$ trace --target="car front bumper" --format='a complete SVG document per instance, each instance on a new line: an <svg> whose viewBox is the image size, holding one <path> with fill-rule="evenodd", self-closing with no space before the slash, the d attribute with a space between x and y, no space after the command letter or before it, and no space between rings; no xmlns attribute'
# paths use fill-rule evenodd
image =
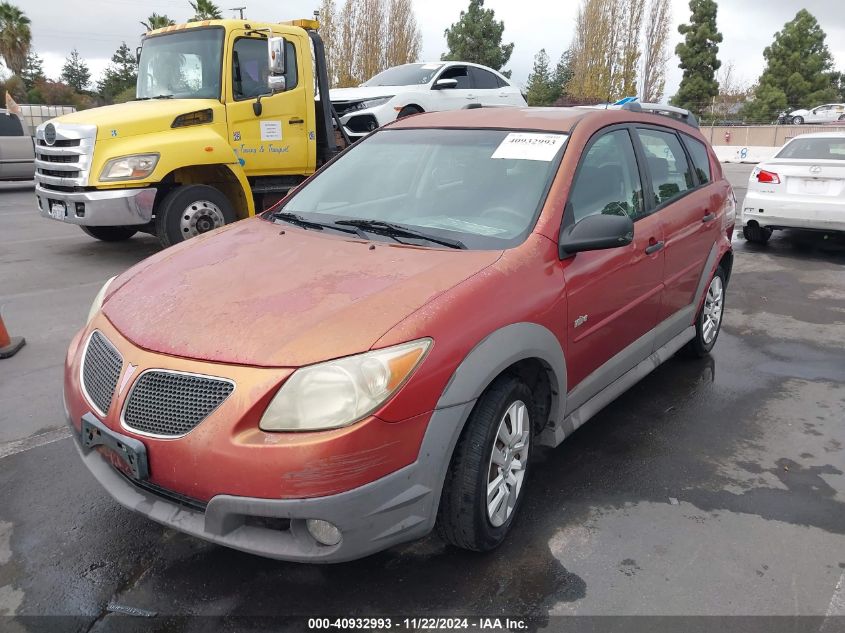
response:
<svg viewBox="0 0 845 633"><path fill-rule="evenodd" d="M358 110L347 113L339 118L347 135L353 140L357 140L367 135L377 128L396 119L397 114L392 105L386 104L366 109Z"/></svg>
<svg viewBox="0 0 845 633"><path fill-rule="evenodd" d="M92 226L135 226L147 224L152 220L156 189L152 188L121 189L94 191L68 192L46 189L36 182L35 192L38 209L43 217L77 225Z"/></svg>
<svg viewBox="0 0 845 633"><path fill-rule="evenodd" d="M792 228L837 231L845 231L845 200L833 197L829 199L813 196L802 196L796 195L780 196L749 191L742 205L741 223L743 227L751 225L774 228Z"/></svg>

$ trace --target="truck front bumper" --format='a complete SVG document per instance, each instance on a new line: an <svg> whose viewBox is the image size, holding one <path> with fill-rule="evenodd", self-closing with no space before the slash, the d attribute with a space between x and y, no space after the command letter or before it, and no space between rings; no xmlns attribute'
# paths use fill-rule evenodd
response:
<svg viewBox="0 0 845 633"><path fill-rule="evenodd" d="M104 190L100 191L66 192L46 189L36 182L35 190L38 209L43 217L78 225L93 226L134 226L148 224L152 219L156 189L150 188Z"/></svg>

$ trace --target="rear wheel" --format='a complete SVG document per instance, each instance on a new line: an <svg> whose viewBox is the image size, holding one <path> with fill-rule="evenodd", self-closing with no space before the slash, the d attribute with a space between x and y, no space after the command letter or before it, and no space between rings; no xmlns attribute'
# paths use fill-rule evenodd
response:
<svg viewBox="0 0 845 633"><path fill-rule="evenodd" d="M804 122L804 118L801 116L795 116L792 121L794 125L802 125Z"/></svg>
<svg viewBox="0 0 845 633"><path fill-rule="evenodd" d="M753 243L762 244L766 244L769 240L772 234L772 229L765 227L761 227L757 225L749 225L744 227L743 228L743 234L746 240Z"/></svg>
<svg viewBox="0 0 845 633"><path fill-rule="evenodd" d="M442 539L451 544L465 549L485 551L495 548L502 542L510 529L520 507L524 492L532 443L532 424L537 414L530 389L520 380L513 376L505 375L498 378L479 399L469 418L453 455L442 493L437 519L437 530Z"/></svg>
<svg viewBox="0 0 845 633"><path fill-rule="evenodd" d="M689 351L696 356L701 357L708 355L714 346L720 332L724 307L726 276L723 268L719 265L707 289L702 307L695 324L695 336L688 345Z"/></svg>
<svg viewBox="0 0 845 633"><path fill-rule="evenodd" d="M236 214L227 197L216 188L205 185L190 185L176 188L168 193L156 208L156 233L162 245L167 247L185 240L236 221Z"/></svg>
<svg viewBox="0 0 845 633"><path fill-rule="evenodd" d="M137 233L137 229L132 227L116 226L81 226L80 228L88 235L102 241L110 242L127 240Z"/></svg>

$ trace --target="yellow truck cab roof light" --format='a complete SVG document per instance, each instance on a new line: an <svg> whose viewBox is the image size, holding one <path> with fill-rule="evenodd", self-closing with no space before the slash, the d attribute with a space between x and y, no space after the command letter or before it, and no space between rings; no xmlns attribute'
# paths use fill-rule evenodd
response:
<svg viewBox="0 0 845 633"><path fill-rule="evenodd" d="M306 30L318 30L320 26L319 21L315 19L295 19L297 20L286 21L280 22L280 24L293 26L302 28Z"/></svg>

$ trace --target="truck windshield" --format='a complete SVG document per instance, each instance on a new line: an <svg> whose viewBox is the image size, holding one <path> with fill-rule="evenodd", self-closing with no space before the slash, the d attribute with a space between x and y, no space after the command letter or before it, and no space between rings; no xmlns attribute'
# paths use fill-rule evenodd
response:
<svg viewBox="0 0 845 633"><path fill-rule="evenodd" d="M512 247L522 242L533 227L564 147L567 134L540 134L484 129L388 129L374 134L352 147L274 210L296 215L298 221L333 223L346 227L355 223L367 232L373 223L390 223L442 239L458 240L469 249L496 249ZM402 235L401 240L416 244Z"/></svg>
<svg viewBox="0 0 845 633"><path fill-rule="evenodd" d="M148 38L144 41L140 58L137 88L137 99L164 98L168 97L192 99L208 98L219 99L221 92L222 58L224 30L218 27L206 28L193 28Z"/></svg>

